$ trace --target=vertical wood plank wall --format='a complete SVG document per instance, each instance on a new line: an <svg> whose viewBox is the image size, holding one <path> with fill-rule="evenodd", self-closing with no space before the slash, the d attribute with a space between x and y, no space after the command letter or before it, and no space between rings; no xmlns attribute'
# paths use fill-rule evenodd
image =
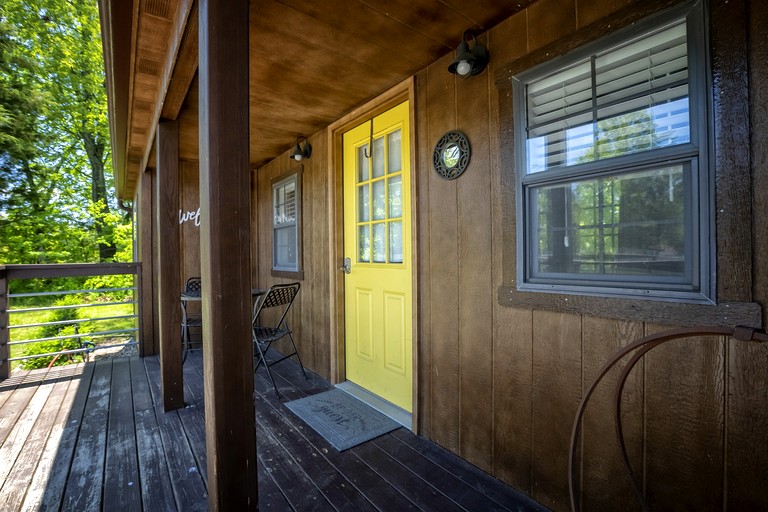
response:
<svg viewBox="0 0 768 512"><path fill-rule="evenodd" d="M297 279L272 276L272 180L290 171L299 165L303 165L300 204L301 211L302 263L304 278L301 282L301 288L287 320L293 330L296 344L304 364L326 378L330 378L330 316L328 303L329 289L329 272L335 271L329 262L328 249L329 235L327 193L327 142L325 132L308 137L313 149L311 157L299 163L289 158L289 151L261 168L252 171L252 189L257 194L252 203L252 258L256 257L253 287L266 288L274 284L292 282ZM275 347L279 350L286 348L281 340Z"/></svg>
<svg viewBox="0 0 768 512"><path fill-rule="evenodd" d="M181 243L181 283L185 283L188 278L201 275L200 264L200 227L195 225L194 218L182 223L180 227ZM179 208L184 215L197 211L200 206L199 173L199 167L197 162L181 161L179 168L180 175Z"/></svg>
<svg viewBox="0 0 768 512"><path fill-rule="evenodd" d="M502 211L514 207L514 197L506 197L500 183L512 171L502 167L500 153L511 150L511 133L500 133L500 109L512 104L494 85L494 70L618 11L627 1L541 0L479 37L492 56L489 71L465 81L445 71L453 56L449 54L416 75L416 153L417 170L419 281L419 427L422 434L555 510L567 510L567 450L573 417L584 390L610 355L633 340L674 326L506 307L496 302L504 255ZM632 465L642 475L653 509L736 510L768 508L768 349L713 338L691 340L654 350L629 378L623 399L625 433ZM301 200L304 280L291 320L305 365L327 378L332 370L328 302L330 274L336 271L329 257L327 134L324 130L308 138L315 152L304 162ZM611 378L593 397L583 428L581 476L584 510L639 510L624 474L613 433ZM729 9L750 10L750 108L756 249L767 248L768 128L764 85L768 84L768 43L758 33L768 20L756 2L731 1ZM263 287L290 280L272 277L271 180L296 166L286 153L252 173L252 228L253 286ZM457 180L445 181L431 167L432 148L441 135L452 128L468 134L473 152L468 170ZM765 303L768 268L766 250L755 250L753 301ZM726 0L713 0L713 13Z"/></svg>
<svg viewBox="0 0 768 512"><path fill-rule="evenodd" d="M421 185L420 257L430 265L420 280L421 343L422 433L556 510L568 510L566 470L570 427L583 392L612 352L634 340L670 326L504 307L496 304L496 288L501 282L501 208L514 208L513 198L502 198L501 175L512 170L499 168L499 154L512 140L499 141L499 104L510 104L500 100L494 86L493 70L620 9L618 2L576 2L572 0L541 0L483 35L491 56L490 72L464 81L444 72L452 56L442 59L417 75L419 151L430 155L435 142L447 129L458 129L468 134L474 152L468 171L453 183L443 182L422 157L418 180ZM661 510L674 505L697 510L721 510L725 504L768 507L767 477L768 461L749 454L744 461L730 455L734 450L743 456L753 444L765 455L768 398L760 384L766 382L768 347L750 347L714 338L690 340L653 351L632 375L625 392L623 406L628 447L635 469L644 475L651 505ZM609 381L594 398L586 416L581 448L585 458L582 465L583 506L585 510L630 510L638 508L618 457L611 412L612 388ZM752 172L766 180L765 140L756 142L764 162ZM753 262L764 275L767 261L763 258ZM736 382L740 395L729 394L728 382ZM756 288L753 300L764 301L765 292ZM749 488L737 482L745 476L754 484ZM744 414L747 402L755 413Z"/></svg>

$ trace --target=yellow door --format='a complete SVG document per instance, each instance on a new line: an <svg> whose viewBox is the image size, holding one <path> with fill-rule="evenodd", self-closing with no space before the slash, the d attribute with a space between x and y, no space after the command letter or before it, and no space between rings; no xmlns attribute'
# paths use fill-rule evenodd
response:
<svg viewBox="0 0 768 512"><path fill-rule="evenodd" d="M346 379L410 412L412 408L412 299L410 169L409 106L405 102L344 134L344 251L349 264L345 280Z"/></svg>

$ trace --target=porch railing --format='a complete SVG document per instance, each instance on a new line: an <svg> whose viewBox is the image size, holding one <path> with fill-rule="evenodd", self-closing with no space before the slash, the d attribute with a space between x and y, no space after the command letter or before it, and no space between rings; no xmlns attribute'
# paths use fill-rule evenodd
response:
<svg viewBox="0 0 768 512"><path fill-rule="evenodd" d="M91 353L99 350L133 346L138 346L140 309L138 279L132 277L128 286L102 286L105 283L83 286L84 278L111 276L137 276L141 263L99 263L94 264L12 265L0 265L0 379L8 378L13 362L44 358L51 358L50 365L62 357L71 358L77 354L87 361ZM33 344L46 344L33 353L24 349ZM75 285L74 289L68 289L68 285ZM39 280L30 282L21 283L25 280Z"/></svg>

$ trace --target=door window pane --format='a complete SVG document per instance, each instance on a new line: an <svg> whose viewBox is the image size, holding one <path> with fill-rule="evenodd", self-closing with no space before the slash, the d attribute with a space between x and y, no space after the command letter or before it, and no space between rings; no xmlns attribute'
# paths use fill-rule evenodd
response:
<svg viewBox="0 0 768 512"><path fill-rule="evenodd" d="M366 225L359 226L358 233L358 262L371 262L371 255L370 225L366 224Z"/></svg>
<svg viewBox="0 0 768 512"><path fill-rule="evenodd" d="M380 180L373 183L373 220L381 220L385 218L386 212L385 180Z"/></svg>
<svg viewBox="0 0 768 512"><path fill-rule="evenodd" d="M389 188L388 193L389 218L398 218L402 217L402 176L393 176L388 181Z"/></svg>
<svg viewBox="0 0 768 512"><path fill-rule="evenodd" d="M371 159L373 167L373 178L376 178L384 176L385 155L384 150L384 137L380 137L373 140L373 154Z"/></svg>
<svg viewBox="0 0 768 512"><path fill-rule="evenodd" d="M403 252L402 229L402 221L394 221L389 223L389 263L403 263Z"/></svg>
<svg viewBox="0 0 768 512"><path fill-rule="evenodd" d="M369 159L364 155L368 149L368 143L358 148L357 153L358 179L358 183L366 182L369 178Z"/></svg>
<svg viewBox="0 0 768 512"><path fill-rule="evenodd" d="M373 261L377 263L384 263L386 260L386 223L377 223L373 225Z"/></svg>
<svg viewBox="0 0 768 512"><path fill-rule="evenodd" d="M401 130L399 129L387 135L388 143L388 173L392 173L399 172L402 168Z"/></svg>
<svg viewBox="0 0 768 512"><path fill-rule="evenodd" d="M366 222L370 220L370 207L369 190L369 186L370 185L366 184L358 187L359 203L358 222Z"/></svg>

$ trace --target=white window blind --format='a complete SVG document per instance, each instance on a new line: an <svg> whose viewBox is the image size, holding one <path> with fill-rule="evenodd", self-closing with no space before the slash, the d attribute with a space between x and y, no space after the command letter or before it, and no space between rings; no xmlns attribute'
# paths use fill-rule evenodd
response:
<svg viewBox="0 0 768 512"><path fill-rule="evenodd" d="M635 39L620 46L594 55L540 79L528 83L526 88L527 172L531 173L644 151L659 147L690 142L690 122L686 25L680 22Z"/></svg>

